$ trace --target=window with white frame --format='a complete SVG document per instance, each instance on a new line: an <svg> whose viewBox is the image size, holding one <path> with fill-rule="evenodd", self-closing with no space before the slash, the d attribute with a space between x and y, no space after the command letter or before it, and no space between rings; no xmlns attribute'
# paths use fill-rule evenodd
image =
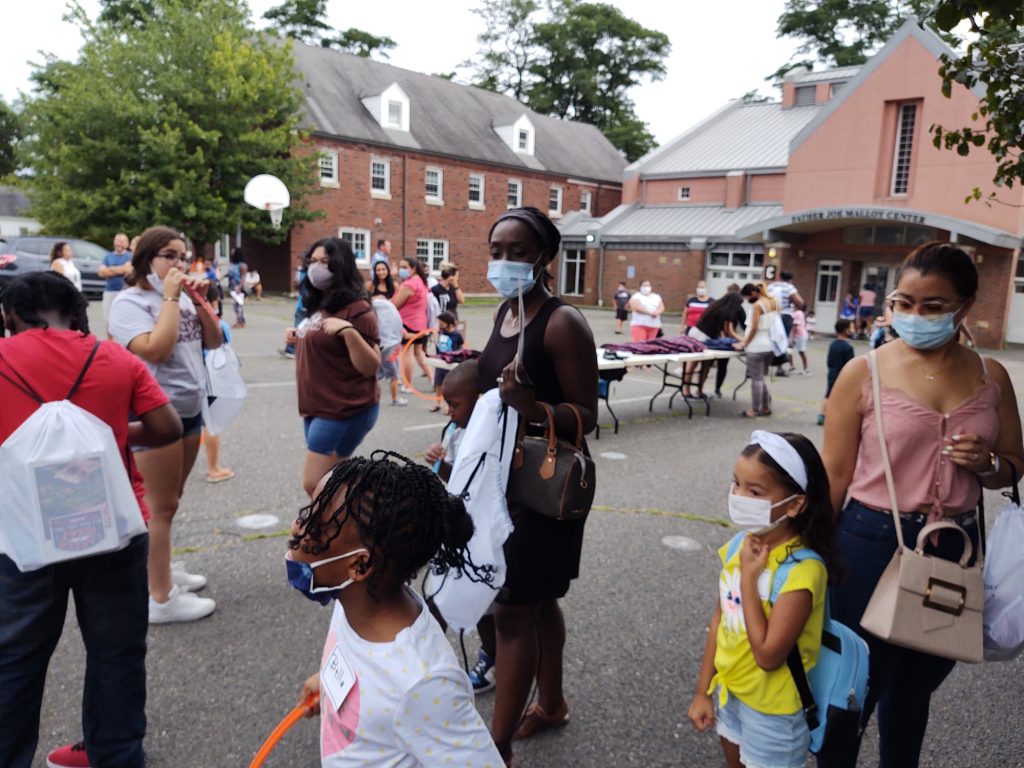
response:
<svg viewBox="0 0 1024 768"><path fill-rule="evenodd" d="M561 275L561 295L583 296L585 288L585 278L586 256L584 249L566 249L563 253Z"/></svg>
<svg viewBox="0 0 1024 768"><path fill-rule="evenodd" d="M388 113L388 126L401 129L403 122L403 105L401 101L389 100L387 105Z"/></svg>
<svg viewBox="0 0 1024 768"><path fill-rule="evenodd" d="M338 152L331 150L321 149L318 159L318 170L320 185L328 187L338 187Z"/></svg>
<svg viewBox="0 0 1024 768"><path fill-rule="evenodd" d="M690 200L690 187L686 186L681 186L678 190L678 201L686 201Z"/></svg>
<svg viewBox="0 0 1024 768"><path fill-rule="evenodd" d="M507 188L507 208L517 208L522 206L522 182L517 180L509 180Z"/></svg>
<svg viewBox="0 0 1024 768"><path fill-rule="evenodd" d="M527 151L529 146L529 131L526 129L520 129L518 132L518 146L521 151Z"/></svg>
<svg viewBox="0 0 1024 768"><path fill-rule="evenodd" d="M592 211L592 192L588 190L582 190L580 194L580 210L589 215Z"/></svg>
<svg viewBox="0 0 1024 768"><path fill-rule="evenodd" d="M377 197L390 197L390 160L379 158L372 158L370 165L371 187L371 195Z"/></svg>
<svg viewBox="0 0 1024 768"><path fill-rule="evenodd" d="M418 238L416 241L416 256L427 268L430 273L439 273L441 269L441 264L448 260L449 246L449 240Z"/></svg>
<svg viewBox="0 0 1024 768"><path fill-rule="evenodd" d="M562 210L562 197L563 191L561 186L552 186L549 191L549 208L548 212L550 216L561 216Z"/></svg>
<svg viewBox="0 0 1024 768"><path fill-rule="evenodd" d="M891 191L892 195L897 196L908 195L914 133L916 122L917 104L910 103L901 105L899 111L892 172Z"/></svg>
<svg viewBox="0 0 1024 768"><path fill-rule="evenodd" d="M425 196L427 201L433 203L439 203L443 201L443 172L440 168L432 167L428 167L425 171Z"/></svg>
<svg viewBox="0 0 1024 768"><path fill-rule="evenodd" d="M475 173L470 173L468 181L468 202L470 208L481 209L485 208L484 187L485 182L483 174Z"/></svg>
<svg viewBox="0 0 1024 768"><path fill-rule="evenodd" d="M370 248L371 236L371 230L347 227L341 227L338 231L338 237L343 240L349 243L356 257L357 265L361 268L368 268L371 254Z"/></svg>

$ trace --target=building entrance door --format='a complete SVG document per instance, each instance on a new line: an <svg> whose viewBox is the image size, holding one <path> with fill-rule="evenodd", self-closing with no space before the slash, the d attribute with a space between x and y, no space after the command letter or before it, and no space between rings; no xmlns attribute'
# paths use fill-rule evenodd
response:
<svg viewBox="0 0 1024 768"><path fill-rule="evenodd" d="M876 307L881 307L885 298L895 287L897 268L890 264L874 264L866 263L862 269L860 289L866 284L871 285L876 294Z"/></svg>
<svg viewBox="0 0 1024 768"><path fill-rule="evenodd" d="M819 331L830 333L838 316L839 303L841 299L840 290L840 282L842 265L840 261L820 261L818 267L817 279L815 289L813 310L815 315L816 327Z"/></svg>

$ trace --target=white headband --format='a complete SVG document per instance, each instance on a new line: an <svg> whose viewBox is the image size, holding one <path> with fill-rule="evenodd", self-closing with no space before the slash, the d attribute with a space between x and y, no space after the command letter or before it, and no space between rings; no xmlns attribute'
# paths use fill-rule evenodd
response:
<svg viewBox="0 0 1024 768"><path fill-rule="evenodd" d="M808 481L806 467L803 460L793 446L782 436L776 433L756 429L751 435L750 442L757 445L777 463L796 483L806 494Z"/></svg>

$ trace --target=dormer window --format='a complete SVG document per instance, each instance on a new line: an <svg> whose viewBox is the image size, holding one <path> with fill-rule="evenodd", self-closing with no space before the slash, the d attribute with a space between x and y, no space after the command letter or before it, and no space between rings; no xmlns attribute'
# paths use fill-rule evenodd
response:
<svg viewBox="0 0 1024 768"><path fill-rule="evenodd" d="M795 88L795 98L794 107L814 106L816 103L816 86L812 85L800 86Z"/></svg>
<svg viewBox="0 0 1024 768"><path fill-rule="evenodd" d="M525 113L521 115L494 121L493 128L509 149L518 154L534 155L536 134L533 123Z"/></svg>
<svg viewBox="0 0 1024 768"><path fill-rule="evenodd" d="M401 101L388 100L388 123L389 127L401 129L403 121L403 105Z"/></svg>
<svg viewBox="0 0 1024 768"><path fill-rule="evenodd" d="M382 91L365 95L361 100L365 107L381 127L388 130L410 131L410 100L408 95L396 81Z"/></svg>

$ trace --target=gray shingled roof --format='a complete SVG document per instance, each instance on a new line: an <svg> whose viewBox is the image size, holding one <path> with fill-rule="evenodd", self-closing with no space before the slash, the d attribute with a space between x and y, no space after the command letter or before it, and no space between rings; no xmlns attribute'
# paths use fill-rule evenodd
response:
<svg viewBox="0 0 1024 768"><path fill-rule="evenodd" d="M27 212L30 204L28 198L20 191L12 187L0 186L0 216L7 217L23 217L27 216Z"/></svg>
<svg viewBox="0 0 1024 768"><path fill-rule="evenodd" d="M620 183L626 162L600 131L590 125L539 115L510 97L341 52L296 42L292 47L297 68L306 81L306 127L323 135L422 150L428 152L521 168L546 171L589 180ZM396 81L410 97L410 133L382 128L364 106L360 99L379 93ZM535 126L535 157L514 153L493 130L494 124L506 124L526 113Z"/></svg>
<svg viewBox="0 0 1024 768"><path fill-rule="evenodd" d="M649 160L639 160L633 167L644 177L690 173L728 172L734 170L783 169L787 166L790 141L821 111L820 105L785 109L777 102L746 104L736 101L713 115L714 119L704 121L652 154Z"/></svg>
<svg viewBox="0 0 1024 768"><path fill-rule="evenodd" d="M736 234L738 229L782 215L782 205L749 205L734 209L721 206L672 205L668 206L635 206L619 215L601 228L600 238L604 241L645 240L674 242L699 237L720 239L727 238L739 239Z"/></svg>

